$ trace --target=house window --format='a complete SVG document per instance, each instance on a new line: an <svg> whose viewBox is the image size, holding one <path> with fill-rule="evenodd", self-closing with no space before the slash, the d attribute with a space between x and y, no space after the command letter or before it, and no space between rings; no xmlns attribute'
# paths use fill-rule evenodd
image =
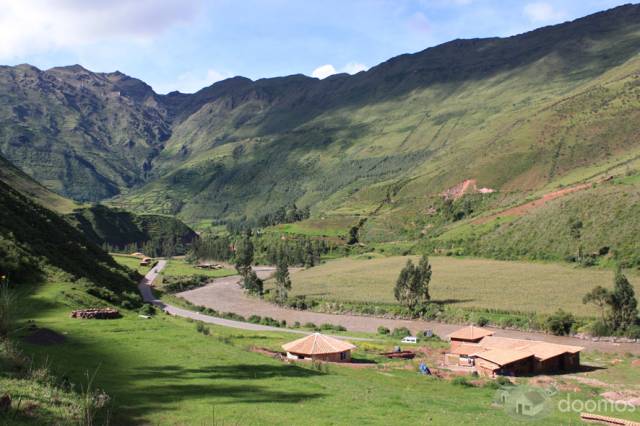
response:
<svg viewBox="0 0 640 426"><path fill-rule="evenodd" d="M347 358L347 354L346 352L342 352L341 354L340 352L340 360L346 360Z"/></svg>

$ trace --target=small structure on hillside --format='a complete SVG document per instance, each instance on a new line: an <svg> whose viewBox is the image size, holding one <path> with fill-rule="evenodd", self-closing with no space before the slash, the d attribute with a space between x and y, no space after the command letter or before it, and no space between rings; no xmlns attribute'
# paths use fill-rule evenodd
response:
<svg viewBox="0 0 640 426"><path fill-rule="evenodd" d="M130 256L139 258L143 258L146 257L143 253L139 252L133 252L135 253L131 253Z"/></svg>
<svg viewBox="0 0 640 426"><path fill-rule="evenodd" d="M205 269L218 270L223 268L223 266L219 264L210 263L206 262L201 262L193 266L196 268L201 269Z"/></svg>
<svg viewBox="0 0 640 426"><path fill-rule="evenodd" d="M488 376L503 375L515 376L519 375L568 371L576 371L580 365L580 353L583 349L582 347L550 343L541 341L496 337L492 331L478 327L471 326L456 331L448 336L451 341L451 348L445 355L445 364L451 366L458 366L474 368L480 375Z"/></svg>
<svg viewBox="0 0 640 426"><path fill-rule="evenodd" d="M86 319L113 319L120 318L120 314L119 311L113 308L94 308L90 309L75 310L71 312L71 318Z"/></svg>
<svg viewBox="0 0 640 426"><path fill-rule="evenodd" d="M152 259L148 257L144 257L140 262L140 266L149 266L151 263Z"/></svg>
<svg viewBox="0 0 640 426"><path fill-rule="evenodd" d="M281 346L287 353L287 358L299 360L317 360L333 362L351 362L351 351L357 347L349 342L318 333L315 333Z"/></svg>

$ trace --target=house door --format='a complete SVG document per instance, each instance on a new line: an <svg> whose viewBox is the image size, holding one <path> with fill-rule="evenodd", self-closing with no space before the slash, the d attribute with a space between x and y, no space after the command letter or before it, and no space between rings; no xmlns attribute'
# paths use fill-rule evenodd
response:
<svg viewBox="0 0 640 426"><path fill-rule="evenodd" d="M518 403L517 405L516 412L517 414L522 415L523 413L523 405L522 403Z"/></svg>

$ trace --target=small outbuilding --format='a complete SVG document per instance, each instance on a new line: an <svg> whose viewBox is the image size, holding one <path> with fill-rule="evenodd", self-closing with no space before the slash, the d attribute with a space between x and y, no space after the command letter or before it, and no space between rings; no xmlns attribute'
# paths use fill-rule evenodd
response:
<svg viewBox="0 0 640 426"><path fill-rule="evenodd" d="M283 345L282 347L287 353L287 358L299 360L317 360L333 362L351 362L351 351L357 347L349 342L318 333L315 333Z"/></svg>

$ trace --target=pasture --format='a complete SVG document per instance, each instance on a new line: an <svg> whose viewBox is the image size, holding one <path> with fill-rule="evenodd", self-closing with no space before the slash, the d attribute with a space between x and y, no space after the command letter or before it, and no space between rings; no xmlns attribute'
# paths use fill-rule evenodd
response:
<svg viewBox="0 0 640 426"><path fill-rule="evenodd" d="M408 424L448 424L452 422L479 425L506 424L512 419L502 410L491 405L495 390L488 387L469 387L417 374L415 362L402 361L370 368L355 368L333 365L319 369L309 364L288 364L248 350L252 345L274 349L297 336L281 332L253 332L211 326L209 335L198 333L194 323L160 314L149 320L139 318L135 313L125 311L122 319L105 321L76 320L68 317L69 310L81 305L91 305L98 301L83 293L72 289L70 283L51 283L35 288L23 289L24 308L20 316L22 320L33 319L38 326L49 328L65 336L65 342L50 346L24 345L25 351L34 355L37 364L48 363L59 376L67 376L72 383L86 385L86 372L96 373L95 384L110 395L109 413L111 424L155 424L164 425L197 424L387 424L392 417ZM537 424L565 424L577 421L577 413L556 413ZM359 342L355 358L367 358L366 349L381 350L380 346ZM575 399L589 398L589 387L570 395ZM381 345L390 349L393 342L386 340Z"/></svg>
<svg viewBox="0 0 640 426"><path fill-rule="evenodd" d="M613 284L613 271L605 269L584 268L561 264L503 261L471 258L431 257L433 273L430 288L432 300L443 301L459 307L477 308L527 312L551 313L560 308L581 316L594 316L598 313L594 307L582 303L582 296L598 284L610 288ZM303 295L313 298L363 302L395 303L393 290L398 274L409 258L416 262L420 258L413 256L378 257L365 255L357 258L345 258L327 262L316 267L292 273L292 295ZM637 274L627 275L640 295L640 280Z"/></svg>

